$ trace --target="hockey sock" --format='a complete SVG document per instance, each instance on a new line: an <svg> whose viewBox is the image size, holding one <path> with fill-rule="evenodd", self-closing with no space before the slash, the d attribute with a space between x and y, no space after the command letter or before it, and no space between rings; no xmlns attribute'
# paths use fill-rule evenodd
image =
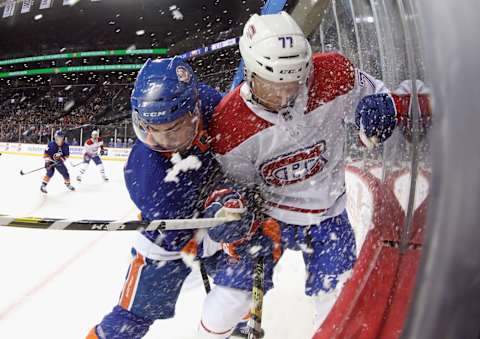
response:
<svg viewBox="0 0 480 339"><path fill-rule="evenodd" d="M102 163L98 165L99 170L103 178L105 178L106 177L105 172L104 166Z"/></svg>
<svg viewBox="0 0 480 339"><path fill-rule="evenodd" d="M79 171L80 175L79 173L79 176L83 175L86 171L86 170L88 167L88 163L83 163L81 166L80 170Z"/></svg>
<svg viewBox="0 0 480 339"><path fill-rule="evenodd" d="M248 313L251 300L251 292L231 288L222 286L216 286L207 296L204 302L200 326L199 324L197 339L221 339L228 338L233 331L237 323Z"/></svg>

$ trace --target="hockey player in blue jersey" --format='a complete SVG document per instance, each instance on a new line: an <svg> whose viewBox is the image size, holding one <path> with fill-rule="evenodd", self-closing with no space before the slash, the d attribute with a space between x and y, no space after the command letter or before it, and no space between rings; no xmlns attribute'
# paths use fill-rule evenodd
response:
<svg viewBox="0 0 480 339"><path fill-rule="evenodd" d="M49 142L47 148L44 153L44 157L46 172L46 174L43 179L40 190L46 194L47 192L46 187L50 180L53 176L56 169L63 177L66 187L73 192L75 189L70 182L70 178L68 170L64 162L70 155L69 144L65 142L65 135L63 131L57 130L54 135L54 140Z"/></svg>
<svg viewBox="0 0 480 339"><path fill-rule="evenodd" d="M190 66L179 57L159 60L148 60L139 73L131 96L133 126L138 139L132 149L124 170L125 181L131 198L140 211L143 220L192 218L200 215L205 197L219 167L209 149L206 130L211 114L221 98L220 94L209 86L198 82ZM181 259L181 252L196 240L194 230L162 232L154 231L138 233L132 249L133 258L118 303L109 314L89 332L87 338L130 339L142 338L155 320L174 317L175 306L182 284L192 269ZM165 180L176 159L194 156L201 162L200 168L183 170L171 181ZM167 339L170 335L166 334L161 337Z"/></svg>

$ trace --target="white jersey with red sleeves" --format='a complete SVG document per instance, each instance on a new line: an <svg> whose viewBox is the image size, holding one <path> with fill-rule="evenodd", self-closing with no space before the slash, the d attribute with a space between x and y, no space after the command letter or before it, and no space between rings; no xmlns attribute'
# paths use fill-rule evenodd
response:
<svg viewBox="0 0 480 339"><path fill-rule="evenodd" d="M93 157L94 156L99 155L100 150L103 149L103 141L101 137L98 137L96 141L92 138L87 139L87 140L84 145L84 153L88 155Z"/></svg>
<svg viewBox="0 0 480 339"><path fill-rule="evenodd" d="M344 162L345 120L353 121L356 107L362 97L372 94L388 92L383 83L363 72L354 68L350 61L338 53L314 54L312 77L309 88L305 87L295 101L293 106L278 113L268 111L251 100L250 89L245 82L226 96L218 106L210 124L213 150L217 153L218 159L227 175L240 183L259 187L266 204L267 214L281 221L295 225L308 225L318 223L325 219L341 214L345 207Z"/></svg>

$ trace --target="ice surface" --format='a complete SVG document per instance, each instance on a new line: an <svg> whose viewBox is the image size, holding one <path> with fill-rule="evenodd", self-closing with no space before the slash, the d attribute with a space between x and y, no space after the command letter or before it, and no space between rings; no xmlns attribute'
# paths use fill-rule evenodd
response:
<svg viewBox="0 0 480 339"><path fill-rule="evenodd" d="M2 269L0 284L0 338L19 339L31 338L68 339L84 338L89 329L100 320L117 303L130 257L130 247L134 234L130 232L86 232L31 230L0 227L0 262ZM0 214L28 215L55 217L116 219L114 218L134 218L136 212L123 183L122 162L105 161L105 168L111 182L104 183L93 163L88 169L81 184L75 183L77 192L67 192L58 173L51 179L48 196L43 196L38 189L45 171L39 171L27 176L20 176L18 171L41 167L43 162L42 158L3 154L0 158L1 173L0 180ZM297 339L310 338L313 332L313 304L303 293L305 274L302 258L299 252L287 252L281 260L274 278L277 287L266 296L264 306L264 327L267 333L265 339ZM176 319L157 321L145 338L150 339L191 339L200 315L201 307L205 294L199 272L195 270L184 285L177 307ZM79 166L70 171L72 178L76 176Z"/></svg>

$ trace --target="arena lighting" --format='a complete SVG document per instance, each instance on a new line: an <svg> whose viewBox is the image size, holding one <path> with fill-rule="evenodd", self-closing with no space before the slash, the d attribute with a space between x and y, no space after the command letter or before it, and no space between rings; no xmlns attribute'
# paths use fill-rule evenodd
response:
<svg viewBox="0 0 480 339"><path fill-rule="evenodd" d="M28 76L42 74L51 74L81 72L86 72L90 71L99 72L107 71L130 70L139 70L144 64L120 64L118 65L101 65L79 66L62 67L52 68L45 68L25 70L21 71L5 72L0 72L0 78L4 78L22 76Z"/></svg>
<svg viewBox="0 0 480 339"><path fill-rule="evenodd" d="M128 64L106 65L73 66L49 68L32 69L28 70L7 72L0 72L0 78L16 77L21 76L27 76L41 74L54 74L78 72L87 72L92 71L96 72L126 70L138 70L144 65L143 64ZM187 59L202 56L214 52L221 49L233 46L238 44L239 38L232 38L224 41L218 42L211 45L203 47L178 55L179 57ZM96 52L83 52L79 53L67 53L68 58L74 58L90 56ZM120 50L123 52L138 52L143 50L135 50ZM22 62L32 62L32 60L26 61L23 59L14 59L10 60L22 60ZM8 60L2 60L0 64L4 63L10 61ZM68 60L65 64L69 64L72 60ZM155 50L167 50L165 49L152 49ZM35 59L40 57L31 57ZM136 54L134 53L125 53L128 54ZM47 58L51 56L43 56ZM141 56L137 58L143 59Z"/></svg>
<svg viewBox="0 0 480 339"><path fill-rule="evenodd" d="M28 57L12 59L0 60L0 65L9 65L21 63L27 63L50 60L67 59L87 57L108 56L139 55L137 54L154 55L167 55L169 49L165 48L156 48L152 49L136 49L114 50L91 51L81 52L65 53L45 55Z"/></svg>

